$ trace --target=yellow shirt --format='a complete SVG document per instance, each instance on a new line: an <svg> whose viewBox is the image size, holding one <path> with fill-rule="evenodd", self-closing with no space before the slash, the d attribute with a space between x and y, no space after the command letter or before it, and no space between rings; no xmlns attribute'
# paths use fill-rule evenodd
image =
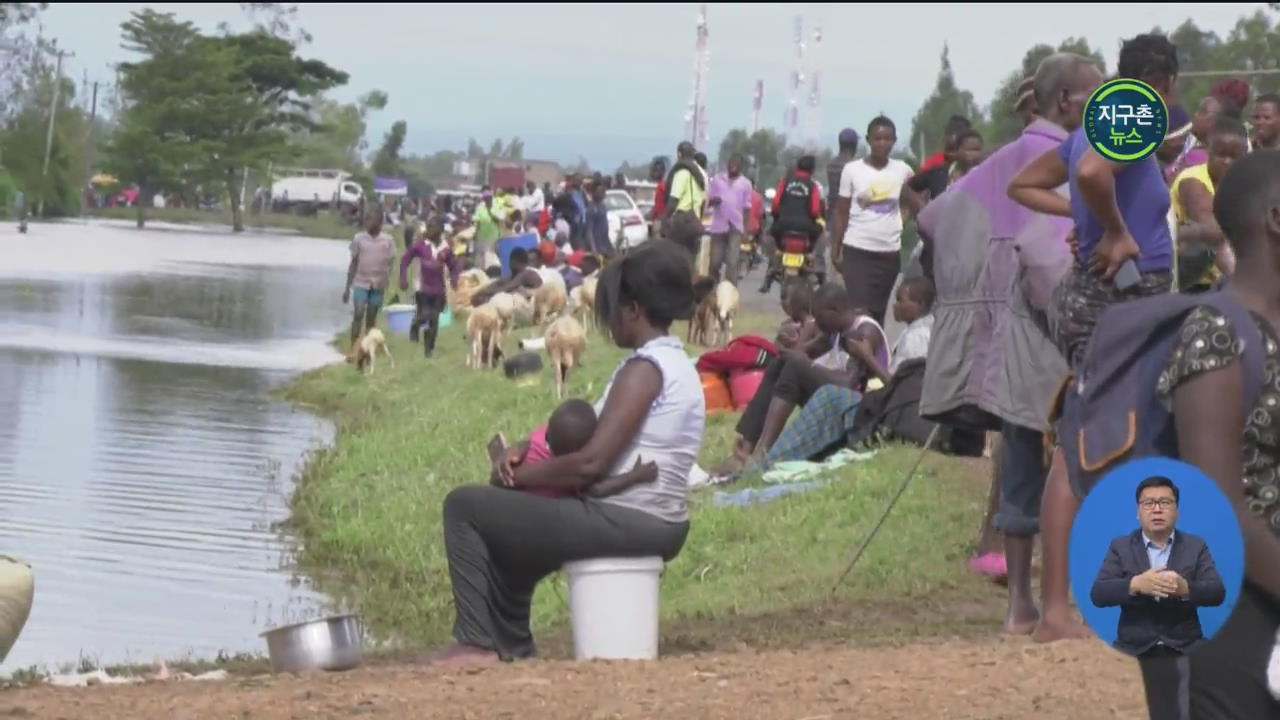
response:
<svg viewBox="0 0 1280 720"><path fill-rule="evenodd" d="M1177 228L1192 221L1181 199L1181 189L1184 181L1191 179L1199 181L1207 190L1212 198L1215 193L1214 184L1209 174L1208 163L1202 163L1185 169L1178 174L1170 187L1171 197L1171 209L1175 222L1173 239L1174 247L1174 270L1175 286L1177 282L1177 265L1178 261ZM1221 277L1221 272L1215 263L1208 268L1195 285L1215 285ZM1183 288L1175 287L1175 292Z"/></svg>
<svg viewBox="0 0 1280 720"><path fill-rule="evenodd" d="M670 195L676 202L676 210L701 214L707 195L705 184L701 186L695 181L689 170L682 169L677 171L672 179Z"/></svg>

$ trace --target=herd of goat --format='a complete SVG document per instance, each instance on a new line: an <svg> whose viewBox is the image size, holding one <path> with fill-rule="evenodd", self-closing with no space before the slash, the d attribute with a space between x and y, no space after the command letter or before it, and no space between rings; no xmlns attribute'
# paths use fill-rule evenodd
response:
<svg viewBox="0 0 1280 720"><path fill-rule="evenodd" d="M554 373L556 398L562 398L568 372L582 364L587 345L588 329L595 327L594 309L599 271L585 277L581 285L568 292L558 271L548 269L541 271L544 281L532 294L532 299L516 293L498 293L479 306L472 306L471 297L492 281L482 270L472 269L461 274L457 289L451 293L450 302L455 316L466 319L465 329L468 346L466 367L477 369L495 369L504 357L503 342L518 326L542 329L542 335L520 341L522 349L542 348L547 355ZM696 307L688 328L687 342L713 347L730 340L740 301L739 291L731 282L700 278L694 282Z"/></svg>

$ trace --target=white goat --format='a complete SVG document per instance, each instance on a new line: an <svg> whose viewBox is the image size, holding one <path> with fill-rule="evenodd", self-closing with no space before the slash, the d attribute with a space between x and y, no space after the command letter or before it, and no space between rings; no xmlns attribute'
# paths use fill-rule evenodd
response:
<svg viewBox="0 0 1280 720"><path fill-rule="evenodd" d="M565 315L558 318L549 326L545 335L545 348L551 362L552 369L555 374L555 391L557 399L562 399L564 385L569 370L581 364L586 347L586 334L581 324L574 317Z"/></svg>

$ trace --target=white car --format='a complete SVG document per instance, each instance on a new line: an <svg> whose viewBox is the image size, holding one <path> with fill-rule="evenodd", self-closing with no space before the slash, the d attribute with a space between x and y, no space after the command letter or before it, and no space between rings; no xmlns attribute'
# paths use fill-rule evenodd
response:
<svg viewBox="0 0 1280 720"><path fill-rule="evenodd" d="M605 195L604 203L607 210L610 236L614 239L616 245L620 231L623 237L621 248L633 248L649 240L649 226L642 212L630 194L623 190L608 190Z"/></svg>

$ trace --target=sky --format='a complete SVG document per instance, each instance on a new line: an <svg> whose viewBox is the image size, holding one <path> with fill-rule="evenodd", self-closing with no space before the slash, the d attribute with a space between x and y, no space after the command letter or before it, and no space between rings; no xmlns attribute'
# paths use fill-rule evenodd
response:
<svg viewBox="0 0 1280 720"><path fill-rule="evenodd" d="M487 148L495 138L521 137L527 157L573 163L584 156L597 170L671 153L682 136L693 84L697 4L397 4L301 3L297 20L315 39L301 51L350 73L350 83L332 94L347 101L375 88L389 93L389 106L369 120L370 145L375 148L392 123L403 118L408 124L406 151L417 154L464 149L470 136ZM821 48L810 51L814 68L821 71L822 109L819 138L832 141L842 126L860 130L880 111L897 120L903 137L909 133L911 118L935 84L945 43L958 83L984 106L1031 46L1081 35L1101 51L1112 69L1121 39L1158 27L1170 30L1189 18L1225 37L1238 19L1266 7L1265 3L1109 4L791 4L709 4L708 122L712 158L725 131L752 124L752 95L756 79L765 81L761 125L781 128L788 97L784 86L795 64L794 17L802 15L807 37L819 25L824 33ZM43 32L77 55L66 62L75 79L112 81L114 63L131 58L120 46L118 27L134 10L147 6L192 21L209 32L225 21L238 30L249 24L237 3L56 4L42 13Z"/></svg>

